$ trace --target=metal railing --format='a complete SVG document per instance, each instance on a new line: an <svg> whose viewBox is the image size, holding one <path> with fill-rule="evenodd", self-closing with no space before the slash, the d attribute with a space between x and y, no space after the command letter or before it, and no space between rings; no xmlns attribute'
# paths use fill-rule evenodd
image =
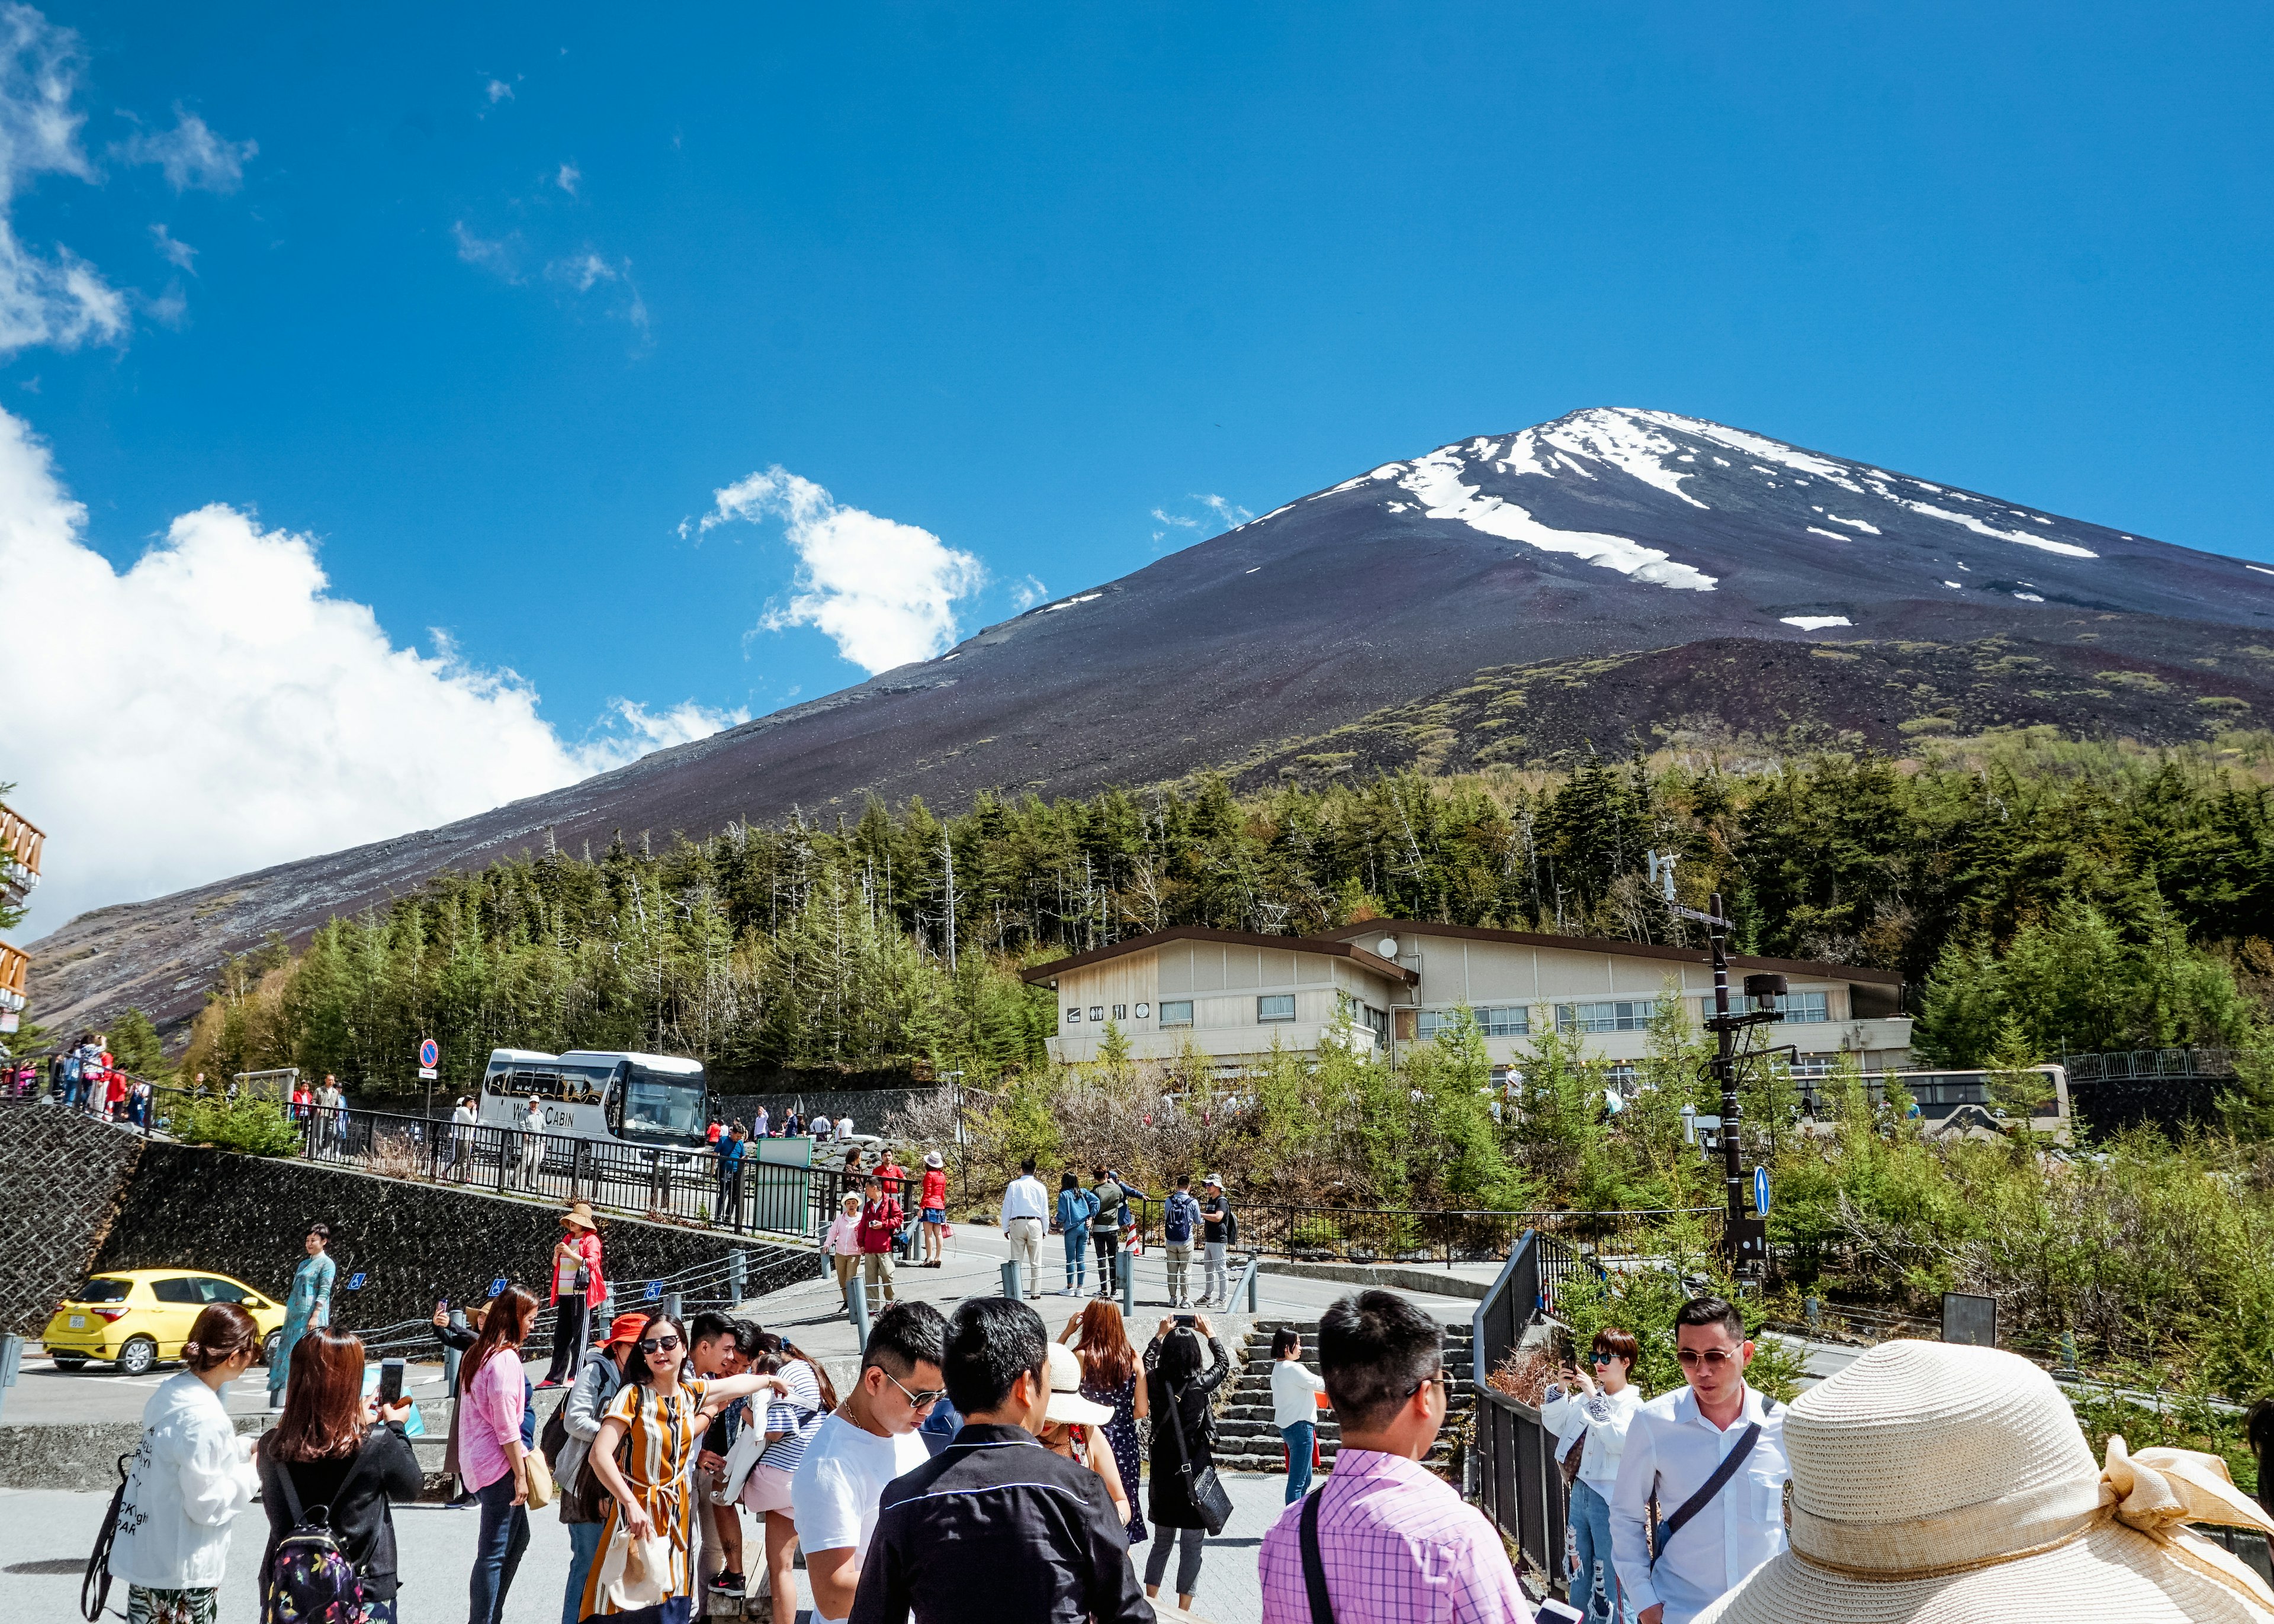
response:
<svg viewBox="0 0 2274 1624"><path fill-rule="evenodd" d="M735 1176L725 1177L716 1151L690 1146L644 1146L363 1110L287 1105L306 1160L402 1179L567 1203L580 1200L614 1213L751 1233L817 1237L835 1217L844 1192L858 1192L867 1174L758 1162L749 1149ZM160 1091L161 1129L191 1096L171 1089Z"/></svg>
<svg viewBox="0 0 2274 1624"><path fill-rule="evenodd" d="M2067 1068L2071 1081L2171 1079L2233 1076L2235 1072L2235 1049L2223 1047L2180 1047L2062 1056L2061 1064Z"/></svg>
<svg viewBox="0 0 2274 1624"><path fill-rule="evenodd" d="M1562 1282L1587 1266L1575 1250L1555 1237L1528 1229L1517 1240L1503 1268L1472 1316L1472 1383L1476 1402L1477 1500L1487 1517L1515 1543L1529 1562L1560 1589L1567 1516L1565 1492L1555 1453L1555 1439L1543 1425L1539 1410L1493 1387L1489 1379L1538 1319L1553 1313L1555 1295Z"/></svg>

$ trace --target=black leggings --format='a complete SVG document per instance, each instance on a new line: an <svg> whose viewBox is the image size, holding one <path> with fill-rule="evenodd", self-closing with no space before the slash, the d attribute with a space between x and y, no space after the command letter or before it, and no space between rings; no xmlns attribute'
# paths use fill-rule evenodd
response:
<svg viewBox="0 0 2274 1624"><path fill-rule="evenodd" d="M1149 1587L1158 1587L1165 1572L1171 1550L1177 1549L1178 1556L1175 1590L1179 1597L1194 1595L1202 1561L1205 1530L1199 1528L1174 1529L1155 1524L1152 1548L1146 1560L1145 1583Z"/></svg>
<svg viewBox="0 0 2274 1624"><path fill-rule="evenodd" d="M1119 1284L1115 1271L1115 1260L1118 1247L1118 1231L1093 1231L1092 1237L1098 1265L1101 1294L1110 1294Z"/></svg>

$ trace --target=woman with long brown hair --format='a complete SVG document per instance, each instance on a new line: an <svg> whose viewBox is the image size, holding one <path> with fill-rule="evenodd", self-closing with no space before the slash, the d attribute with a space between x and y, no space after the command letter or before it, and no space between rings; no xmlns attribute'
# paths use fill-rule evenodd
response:
<svg viewBox="0 0 2274 1624"><path fill-rule="evenodd" d="M391 1501L417 1500L424 1477L403 1429L413 1406L407 1399L383 1408L364 1399L365 1348L355 1335L319 1326L306 1331L297 1347L282 1419L262 1438L256 1456L270 1534L262 1560L262 1619L277 1620L276 1598L266 1592L278 1546L307 1507L328 1506L329 1525L342 1552L362 1581L369 1624L395 1624L398 1583Z"/></svg>
<svg viewBox="0 0 2274 1624"><path fill-rule="evenodd" d="M252 1502L258 1482L222 1399L222 1392L259 1357L260 1335L250 1313L237 1303L216 1303L203 1307L180 1351L184 1368L162 1382L147 1403L108 1560L108 1573L129 1584L127 1615L133 1624L213 1624L229 1547L230 1522Z"/></svg>
<svg viewBox="0 0 2274 1624"><path fill-rule="evenodd" d="M741 1503L764 1519L765 1559L770 1577L773 1624L793 1624L796 1607L794 1566L796 1531L790 1490L793 1477L813 1433L839 1404L839 1397L825 1370L794 1343L767 1333L760 1337L760 1351L750 1365L755 1372L780 1376L784 1385L765 1410L763 1422L765 1449L741 1490Z"/></svg>
<svg viewBox="0 0 2274 1624"><path fill-rule="evenodd" d="M480 1521L475 1560L469 1579L469 1624L497 1624L521 1557L529 1542L527 1457L533 1452L530 1384L519 1353L538 1310L534 1295L520 1285L508 1285L487 1307L479 1335L461 1361L458 1459L462 1483L479 1501Z"/></svg>
<svg viewBox="0 0 2274 1624"><path fill-rule="evenodd" d="M1114 1414L1100 1429L1113 1455L1123 1484L1128 1491L1127 1538L1133 1546L1148 1537L1136 1492L1141 1454L1135 1422L1149 1414L1148 1384L1142 1380L1139 1357L1129 1340L1119 1308L1108 1299L1093 1300L1069 1321L1059 1340L1073 1346L1082 1365L1081 1396L1112 1408Z"/></svg>

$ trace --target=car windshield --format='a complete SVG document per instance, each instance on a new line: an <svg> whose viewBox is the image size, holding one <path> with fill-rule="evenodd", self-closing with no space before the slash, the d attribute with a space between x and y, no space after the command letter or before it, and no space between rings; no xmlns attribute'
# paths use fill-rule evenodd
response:
<svg viewBox="0 0 2274 1624"><path fill-rule="evenodd" d="M124 1280L96 1277L87 1280L70 1300L76 1302L91 1304L111 1303L126 1300L132 1291L132 1282Z"/></svg>
<svg viewBox="0 0 2274 1624"><path fill-rule="evenodd" d="M684 1139L701 1138L705 1125L706 1089L700 1077L687 1078L667 1077L636 1068L628 1079L624 1099L623 1132L628 1135Z"/></svg>

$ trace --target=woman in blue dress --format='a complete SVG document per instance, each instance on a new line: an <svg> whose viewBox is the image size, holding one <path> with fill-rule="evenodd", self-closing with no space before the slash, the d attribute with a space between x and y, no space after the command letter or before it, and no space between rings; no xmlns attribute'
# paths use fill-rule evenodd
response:
<svg viewBox="0 0 2274 1624"><path fill-rule="evenodd" d="M325 1223L312 1224L305 1239L306 1258L297 1267L286 1305L287 1312L276 1350L267 1368L268 1409L281 1411L289 1375L290 1354L299 1337L312 1326L328 1326L336 1266L327 1252L330 1231Z"/></svg>

